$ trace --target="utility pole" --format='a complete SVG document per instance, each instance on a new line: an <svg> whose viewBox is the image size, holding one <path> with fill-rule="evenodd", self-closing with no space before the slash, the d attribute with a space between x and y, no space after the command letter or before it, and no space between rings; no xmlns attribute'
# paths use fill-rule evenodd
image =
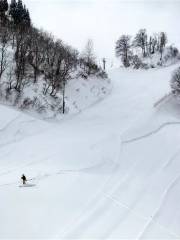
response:
<svg viewBox="0 0 180 240"><path fill-rule="evenodd" d="M63 81L63 114L65 114L65 87L66 83L65 82L65 78Z"/></svg>
<svg viewBox="0 0 180 240"><path fill-rule="evenodd" d="M63 97L62 95L63 99L63 104L62 109L63 107L62 111L63 109L63 114L65 114L65 93L66 79L64 75L63 77L63 86L62 93ZM63 60L60 67L62 69L60 70L64 72L66 67L65 65L65 61Z"/></svg>
<svg viewBox="0 0 180 240"><path fill-rule="evenodd" d="M105 72L106 68L106 60L107 59L103 58L103 69Z"/></svg>

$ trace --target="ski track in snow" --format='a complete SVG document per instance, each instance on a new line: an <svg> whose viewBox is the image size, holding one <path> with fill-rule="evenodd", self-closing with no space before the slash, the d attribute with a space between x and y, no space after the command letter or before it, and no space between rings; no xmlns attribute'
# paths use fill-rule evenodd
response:
<svg viewBox="0 0 180 240"><path fill-rule="evenodd" d="M131 189L133 186L133 178L136 170L141 163L142 159L137 157L129 163L128 170L121 176L121 162L123 157L123 153L130 151L131 144L139 142L149 138L159 138L159 135L163 129L168 129L170 127L177 127L180 125L180 121L168 121L163 123L156 128L149 132L133 138L128 137L123 137L123 134L117 134L117 147L115 156L115 159L104 159L102 158L100 162L91 166L74 169L61 169L44 174L36 176L28 180L29 182L38 181L42 181L50 177L57 176L61 174L69 174L90 175L95 170L99 171L103 167L108 168L107 176L101 187L95 191L94 195L87 199L87 202L61 229L60 226L54 234L56 238L64 239L81 238L93 237L85 234L89 233L94 234L95 228L97 233L93 236L97 239L111 238L121 225L133 222L136 224L140 219L141 228L136 230L134 237L134 239L143 239L151 225L153 224L159 229L173 238L179 238L178 233L171 230L171 228L164 225L158 221L157 216L161 214L165 202L172 192L175 186L180 184L180 173L176 173L176 175L168 178L168 184L165 188L163 184L163 191L155 205L156 207L151 210L151 214L143 213L135 207L143 198L148 190L147 187L152 189L154 185L153 179L166 171L171 170L172 163L180 156L180 149L176 150L168 159L159 163L154 171L152 175L148 176L147 180L142 177L145 181L145 183L142 182L139 189L136 189L138 195L133 198L132 202L128 203L118 195L123 190L127 187L127 193L125 190L125 194L131 194ZM39 163L44 164L53 157L51 152L48 156L37 161L31 161L7 170L0 170L0 176L1 178L9 174L11 174L25 167L34 166ZM16 140L16 136L21 129L22 126L39 120L30 119L32 120L19 122L19 127L16 131L11 141L0 145L1 148L9 145L18 143L30 137L34 137L41 132L26 135L21 138ZM96 142L96 144L91 144L90 149L93 150L98 144L100 145L105 142L110 143L112 136L108 135L109 136ZM19 114L6 124L0 131L3 133L14 123L20 118ZM13 186L18 184L17 180L0 185L0 189L2 190L7 187ZM130 124L127 130L133 130L134 125ZM92 110L98 103L94 103L89 109ZM74 117L73 116L66 120L72 121ZM10 154L10 152L6 152L4 156ZM113 214L119 211L119 215L115 215ZM82 114L88 113L88 109ZM48 131L52 129L56 127L51 127ZM100 230L103 225L104 229ZM130 189L128 193L128 186ZM133 157L131 153L131 158Z"/></svg>
<svg viewBox="0 0 180 240"><path fill-rule="evenodd" d="M174 153L170 159L168 159L168 161L164 164L163 169L163 170L167 169L174 160L178 157L179 157L180 153L180 149L179 148L177 152L175 152L175 155Z"/></svg>
<svg viewBox="0 0 180 240"><path fill-rule="evenodd" d="M164 202L165 202L165 201L167 197L170 193L170 192L176 184L180 182L180 175L174 179L169 185L165 191L159 206L158 206L153 215L151 219L147 223L144 228L144 229L140 235L139 235L138 239L143 239L143 235L144 235L147 229L152 223L153 222L155 222L156 225L163 229L167 231L173 236L177 238L179 238L180 237L179 235L175 233L170 231L167 227L163 226L154 220L154 219L160 212Z"/></svg>
<svg viewBox="0 0 180 240"><path fill-rule="evenodd" d="M95 206L94 215L91 210L90 215L85 214L85 218L83 221L84 210L83 213L70 225L78 225L78 222L91 222L91 217L93 220L93 216L97 216L98 215L102 218L103 213L107 211L108 207L110 208L109 203L105 203L108 205L104 206L101 204L103 200L102 200L104 197L110 200L115 204L131 212L139 218L143 218L142 219L147 221L142 232L138 235L137 239L139 239L143 237L143 235L150 224L153 222L159 227L165 230L174 237L179 237L174 233L173 233L163 226L154 220L155 216L157 215L161 208L166 197L173 186L180 178L180 176L177 177L170 185L167 189L163 197L160 205L155 211L155 212L152 217L147 217L140 214L135 211L134 210L118 200L114 197L112 197L112 191L110 195L106 193L101 190L88 205L87 210L87 212L89 208L92 210L92 206ZM180 122L166 122L161 125L156 129L144 135L124 141L122 139L121 142L123 144L129 144L137 141L142 140L145 138L150 137L155 134L162 130L162 129L171 125L179 125L180 123ZM46 174L43 176L39 177L35 177L29 180L29 181L38 180L59 174L68 173L73 173L85 171L95 168L102 165L104 163L101 163L88 168L84 168L75 170L61 170L55 173L51 174ZM25 167L42 162L43 162L49 159L52 155L44 159L43 159L37 162L38 161L33 161L27 164L18 167L12 170L10 170L6 172L2 172L0 173L0 177L4 175L9 174L13 172L18 170L20 168ZM173 155L171 159L167 162L163 168L167 167L172 160L177 157L180 151L180 149L178 152ZM11 182L13 183L9 183L0 185L0 187L5 187L9 186L16 185L19 183L17 182ZM15 118L6 125L1 131L4 130L10 126L13 122L19 118L19 116ZM127 173L129 174L123 179L121 179L121 184L126 181L128 176L131 176L131 173ZM105 185L105 187L113 176L113 170L109 178ZM63 236L67 233L69 233L69 231L63 231L65 232L61 235ZM106 236L112 232L112 230L105 234ZM100 214L96 214L98 210L102 213ZM136 163L132 166L132 170L133 170ZM32 121L24 121L24 123L27 123ZM115 187L117 188L120 186L118 185ZM112 226L112 229L116 227ZM103 210L101 209L99 208L103 208ZM127 218L127 214L126 212L126 216ZM99 204L97 202L98 200ZM120 154L119 157L120 159ZM116 169L116 164L115 167Z"/></svg>
<svg viewBox="0 0 180 240"><path fill-rule="evenodd" d="M160 204L157 208L152 216L144 216L136 211L134 209L116 199L113 195L117 188L122 184L127 181L127 178L131 176L131 172L127 172L129 173L121 180L119 184L115 186L115 189L109 194L101 190L99 194L95 196L92 202L88 205L87 210L83 210L83 213L79 216L77 218L71 225L73 225L73 230L70 230L70 234L68 229L60 236L66 239L73 235L79 229L84 229L88 228L88 223L93 221L93 219L101 218L103 218L103 214L110 208L110 204L106 203L105 206L102 203L104 197L110 200L115 204L125 209L129 212L138 217L146 221L146 222L141 232L137 235L136 239L139 239L143 237L143 235L148 227L152 222L158 227L162 229L168 233L174 238L180 237L175 233L171 231L166 227L162 225L155 220L154 219L160 210L166 197L176 181L180 180L180 175L174 180L166 190L163 196ZM125 144L130 144L137 141L150 137L158 133L166 127L176 125L180 125L180 122L166 122L161 125L156 129L144 135L134 138L127 140L121 140L122 147ZM176 157L177 157L180 152L178 149L178 152L173 155L157 172L161 172L164 168L168 166L171 161ZM100 238L104 238L111 235L111 233L116 227L113 225L109 231L104 234L105 235ZM109 181L113 178L113 172L111 173ZM137 163L135 162L131 169L133 170ZM127 218L128 214L126 212L124 218ZM123 139L122 135L120 139ZM120 222L118 222L117 225L118 226ZM121 156L119 154L119 159ZM106 182L105 186L108 184ZM90 213L86 213L86 211L89 212ZM91 209L91 212L88 210ZM74 227L76 230L75 232Z"/></svg>
<svg viewBox="0 0 180 240"><path fill-rule="evenodd" d="M164 123L161 125L156 129L152 131L149 131L151 132L145 134L141 136L126 140L123 140L122 143L125 144L129 144L137 141L144 140L142 139L150 137L155 134L156 134L163 129L168 126L175 125L180 125L180 122L167 122L165 123Z"/></svg>
<svg viewBox="0 0 180 240"><path fill-rule="evenodd" d="M142 219L143 220L147 221L147 222L142 230L137 236L137 237L134 238L136 239L140 239L142 237L146 230L149 225L153 222L160 228L164 230L169 233L172 237L177 237L175 238L179 237L178 235L174 233L169 230L164 226L160 224L156 221L154 220L154 216L148 216L150 217L144 216L141 214L137 212L133 209L129 207L125 204L121 202L117 199L113 197L110 195L104 194L105 197L110 199L112 201L117 205L128 210L128 212L130 212L137 217ZM126 213L125 218L129 215L127 214ZM119 223L118 221L117 226L118 228ZM110 233L112 232L111 230Z"/></svg>
<svg viewBox="0 0 180 240"><path fill-rule="evenodd" d="M56 175L63 174L67 174L67 173L71 174L74 173L78 173L90 171L94 169L97 169L103 167L107 162L108 161L103 161L99 163L91 166L89 167L82 168L76 169L66 169L60 170L55 173L50 173L46 174L43 176L39 178L37 177L35 177L27 181L37 180L40 180L45 177L50 177ZM38 161L32 161L26 164L25 164L18 166L17 167L10 170L4 172L0 172L0 177L10 174L20 169L21 168L23 168L47 161L53 157L54 156L50 155L49 156ZM10 186L18 183L17 180L16 182L8 183L0 185L0 187ZM113 161L112 164L113 165L116 167L117 162L115 161ZM55 157L58 154L54 154ZM102 139L101 142L97 143L98 144L102 142ZM94 146L95 145L91 146L94 147Z"/></svg>
<svg viewBox="0 0 180 240"><path fill-rule="evenodd" d="M29 137L33 137L42 133L44 132L42 131L39 132L35 134L29 134L17 140L14 138L13 139L2 144L0 144L0 148L6 147L7 145L11 145L11 144L20 142ZM30 121L26 121L18 122L18 125L20 125L18 130L16 132L13 137L16 137L16 136L21 130L21 125L23 124L27 124L32 122L36 122L38 120L28 120ZM4 131L14 123L19 117L16 118L11 121L2 129L0 129L0 131Z"/></svg>
<svg viewBox="0 0 180 240"><path fill-rule="evenodd" d="M11 120L2 128L0 130L2 132L9 128L9 126L21 117L21 114L18 114L16 117Z"/></svg>
<svg viewBox="0 0 180 240"><path fill-rule="evenodd" d="M104 207L102 204L104 197L110 200L115 204L125 209L129 212L131 212L136 216L143 219L143 220L147 221L143 229L139 234L136 239L144 238L143 236L150 224L153 222L159 227L166 231L174 237L178 237L179 236L170 231L165 227L160 224L154 220L155 216L159 213L165 199L175 183L179 181L180 177L179 175L170 185L165 192L160 205L155 211L152 217L147 217L140 214L129 207L112 196L113 193L110 195L106 193L101 190L100 193L95 196L93 200L89 201L91 202L87 204L87 213L91 208L91 212L88 214L82 214L75 219L73 223L69 224L72 226L73 225L77 226L82 224L84 225L86 221L87 223L93 221L94 216L98 216L102 218L103 214L106 210L112 206L107 202ZM145 138L150 137L155 134L162 130L162 129L171 125L179 125L180 122L166 122L161 125L156 129L144 135L134 138L125 141L121 140L122 145L125 144L129 144L141 140ZM91 167L74 170L61 170L55 173L51 174L46 174L40 177L34 177L28 181L38 180L59 174L68 173L73 173L85 171L89 170L93 168L97 168L99 166L104 165L101 163ZM18 170L20 168L29 166L35 164L48 160L52 155L50 156L37 162L38 161L33 161L27 164L18 167L9 171L0 173L0 177ZM163 166L163 168L167 167L172 160L177 157L180 152L180 150L174 154L170 160ZM13 122L19 118L19 116L17 116L4 127L0 130L3 131L10 126ZM9 183L0 185L0 187L5 187L19 184L16 182ZM121 184L126 181L128 176L132 176L130 172L128 172L124 179L121 179ZM112 226L108 233L106 231L105 237L111 234L112 230L116 226ZM108 180L105 185L106 186L113 176L113 170ZM67 230L62 235L62 237L69 233L69 226ZM132 170L133 170L136 163L132 166ZM92 211L92 206L95 206L94 210ZM120 187L117 184L116 188ZM26 124L31 121L27 121ZM126 217L128 215L126 212ZM115 168L117 167L115 164ZM119 157L120 159L120 154Z"/></svg>
<svg viewBox="0 0 180 240"><path fill-rule="evenodd" d="M91 209L95 206L97 205L97 201L98 203L99 201L101 206L102 193L103 189L105 189L108 184L113 176L113 174L116 170L118 163L120 154L122 150L122 141L119 135L119 139L118 142L120 143L119 150L117 148L117 155L115 161L113 163L112 170L109 175L106 182L104 183L104 187L95 195L94 195L92 199L90 199L86 205L86 208L83 209L80 214L73 219L64 229L61 233L62 234L57 234L56 238L57 237L65 238L66 234L69 234L69 230L72 229L72 226L77 226L84 216L87 216L83 213L89 212L89 209Z"/></svg>

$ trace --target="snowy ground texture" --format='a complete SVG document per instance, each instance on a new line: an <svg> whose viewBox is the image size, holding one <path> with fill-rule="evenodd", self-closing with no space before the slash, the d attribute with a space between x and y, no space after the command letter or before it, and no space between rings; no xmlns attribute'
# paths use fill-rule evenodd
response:
<svg viewBox="0 0 180 240"><path fill-rule="evenodd" d="M70 239L91 238L145 239L149 238L174 239L180 238L180 136L180 109L170 94L159 102L159 98L169 93L169 82L171 73L178 65L160 69L154 69L147 71L142 71L121 69L113 70L109 74L114 86L111 94L105 99L82 113L64 120L53 122L42 121L13 110L4 106L0 106L0 229L0 239L11 238L45 238ZM23 173L29 177L28 187L24 188L20 187L20 177Z"/></svg>

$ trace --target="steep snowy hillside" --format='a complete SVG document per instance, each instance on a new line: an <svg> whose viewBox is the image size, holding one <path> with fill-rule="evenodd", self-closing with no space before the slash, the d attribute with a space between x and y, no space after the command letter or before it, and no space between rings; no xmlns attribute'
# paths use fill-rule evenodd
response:
<svg viewBox="0 0 180 240"><path fill-rule="evenodd" d="M110 81L107 74L96 60L93 42L90 38L81 53L76 49L64 42L60 39L45 31L34 26L31 20L30 12L22 0L14 0L10 1L4 0L0 2L0 103L5 104L24 111L35 114L39 117L53 118L58 115L62 115L66 113L77 113L95 103L109 94L111 90Z"/></svg>
<svg viewBox="0 0 180 240"><path fill-rule="evenodd" d="M80 114L68 119L51 123L30 117L6 107L0 106L1 119L0 124L0 194L1 198L0 205L0 238L95 238L142 239L151 238L176 239L180 237L180 213L177 205L180 200L180 150L179 146L180 138L179 131L180 125L179 110L171 96L159 102L160 98L169 93L169 83L171 72L178 66L173 66L162 69L154 69L147 71L119 69L108 72L114 86L112 92L107 98L90 108L85 110ZM28 177L29 181L26 188L19 187L20 183L19 179L23 173Z"/></svg>
<svg viewBox="0 0 180 240"><path fill-rule="evenodd" d="M16 92L12 92L7 98L7 91L4 89L0 89L0 103L9 106L11 106L15 109L19 109L23 112L30 114L42 119L53 118L57 117L61 119L63 118L62 109L62 105L63 101L61 92L55 97L49 96L43 94L43 90L42 82L39 83L27 85L24 89L24 91L19 97ZM111 93L112 87L111 82L109 78L99 78L95 76L91 76L86 79L82 78L81 77L69 80L66 86L65 93L65 101L66 111L67 115L69 115L81 112L84 109L94 104L103 99Z"/></svg>

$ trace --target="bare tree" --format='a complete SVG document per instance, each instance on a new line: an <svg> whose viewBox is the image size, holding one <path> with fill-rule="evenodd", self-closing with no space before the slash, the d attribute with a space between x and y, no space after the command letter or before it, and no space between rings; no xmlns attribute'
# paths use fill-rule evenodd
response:
<svg viewBox="0 0 180 240"><path fill-rule="evenodd" d="M171 85L172 93L177 96L180 96L180 67L178 68L173 72L170 84Z"/></svg>
<svg viewBox="0 0 180 240"><path fill-rule="evenodd" d="M131 42L130 44L131 37L128 35L122 35L118 40L116 43L115 52L116 50L116 55L117 57L121 57L122 62L125 67L129 67L130 65L130 58L132 54L131 51Z"/></svg>
<svg viewBox="0 0 180 240"><path fill-rule="evenodd" d="M162 57L164 49L167 43L167 37L166 33L162 32L159 34L159 51L161 55L160 59L162 62Z"/></svg>
<svg viewBox="0 0 180 240"><path fill-rule="evenodd" d="M28 31L24 31L20 30L16 32L15 51L15 55L16 69L15 67L16 82L15 89L19 92L21 92L23 87L24 87L26 80L26 75L28 67L28 62L29 44L29 40L30 36Z"/></svg>
<svg viewBox="0 0 180 240"><path fill-rule="evenodd" d="M9 32L7 28L1 28L0 37L0 80L2 76L6 69L8 65L8 48L10 37L10 36Z"/></svg>
<svg viewBox="0 0 180 240"><path fill-rule="evenodd" d="M158 47L158 38L157 34L155 34L150 38L151 40L151 41L149 45L150 45L150 54L153 54L157 51Z"/></svg>
<svg viewBox="0 0 180 240"><path fill-rule="evenodd" d="M146 29L140 29L138 33L136 35L134 39L133 44L135 47L138 47L142 49L142 53L143 57L145 57L147 53L146 51L147 47L147 36Z"/></svg>
<svg viewBox="0 0 180 240"><path fill-rule="evenodd" d="M81 57L83 60L84 71L88 74L86 75L90 75L92 71L93 71L96 64L96 58L94 52L94 45L92 39L89 39L86 44L85 49L83 51L81 55Z"/></svg>
<svg viewBox="0 0 180 240"><path fill-rule="evenodd" d="M36 30L38 29L33 28L30 32L30 39L29 44L30 50L28 56L28 62L33 69L34 81L35 84L37 81L38 75L40 74L41 70L41 68L45 60L44 45L44 36L43 32Z"/></svg>
<svg viewBox="0 0 180 240"><path fill-rule="evenodd" d="M74 67L77 63L77 55L78 55L77 51L72 48L68 46L66 46L64 53L64 58L61 64L60 72L61 72L60 76L62 84L62 88L63 102L63 114L65 114L65 90L67 81L71 78L71 74L74 70Z"/></svg>

